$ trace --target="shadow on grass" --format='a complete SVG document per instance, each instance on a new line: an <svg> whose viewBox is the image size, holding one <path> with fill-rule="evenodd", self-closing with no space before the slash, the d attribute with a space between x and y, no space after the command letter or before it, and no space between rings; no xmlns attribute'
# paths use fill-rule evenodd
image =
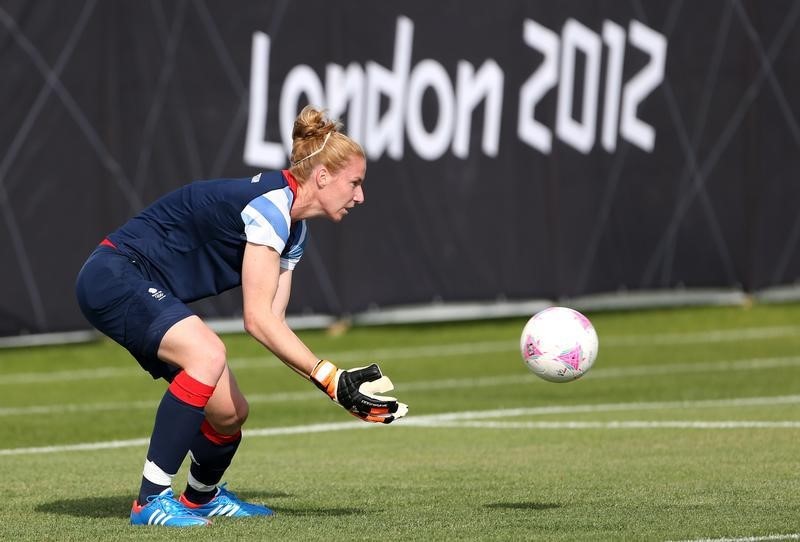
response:
<svg viewBox="0 0 800 542"><path fill-rule="evenodd" d="M362 515L367 514L367 511L357 508L318 508L310 507L298 508L274 507L276 514L280 515L306 517L336 517Z"/></svg>
<svg viewBox="0 0 800 542"><path fill-rule="evenodd" d="M562 504L551 503L529 502L502 502L498 503L491 503L483 505L486 508L508 510L545 510L561 508Z"/></svg>
<svg viewBox="0 0 800 542"><path fill-rule="evenodd" d="M87 518L125 518L129 517L133 496L127 495L121 496L91 497L72 499L65 499L44 503L36 507L35 511Z"/></svg>
<svg viewBox="0 0 800 542"><path fill-rule="evenodd" d="M133 495L118 496L90 497L71 499L63 499L44 503L36 507L36 511L41 512L65 515L86 518L128 518L134 497ZM245 491L236 494L241 498L253 502L268 504L270 499L291 496L282 492L262 492ZM347 513L339 513L323 510L319 510L318 515L347 515ZM314 515L313 509L309 514ZM294 514L290 510L287 514Z"/></svg>

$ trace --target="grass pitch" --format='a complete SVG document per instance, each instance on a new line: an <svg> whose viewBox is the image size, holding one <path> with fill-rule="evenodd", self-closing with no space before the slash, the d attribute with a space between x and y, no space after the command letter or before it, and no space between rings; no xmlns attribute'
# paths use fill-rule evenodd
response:
<svg viewBox="0 0 800 542"><path fill-rule="evenodd" d="M691 540L708 539L775 540L800 538L800 305L778 305L589 314L600 336L600 354L593 370L580 381L564 384L544 383L523 367L518 351L518 336L525 319L470 323L353 329L338 338L314 331L300 334L317 353L346 368L377 360L396 385L396 396L410 405L409 418L387 427L356 421L246 336L225 336L231 365L252 405L241 449L225 480L241 496L270 505L278 514L273 519L217 519L209 529L177 530L128 526L128 512L138 485L154 411L165 386L151 380L121 348L105 340L94 344L0 351L0 468L4 488L0 514L0 540L365 540ZM178 492L185 481L185 467L178 476Z"/></svg>

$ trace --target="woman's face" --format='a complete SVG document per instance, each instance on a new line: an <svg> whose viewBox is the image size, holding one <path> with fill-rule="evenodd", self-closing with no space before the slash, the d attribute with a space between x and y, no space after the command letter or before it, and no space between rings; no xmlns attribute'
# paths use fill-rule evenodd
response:
<svg viewBox="0 0 800 542"><path fill-rule="evenodd" d="M366 169L366 160L360 156L354 156L342 169L335 174L328 173L327 181L320 191L320 198L326 216L334 222L340 222L354 206L364 202L364 194L362 186Z"/></svg>

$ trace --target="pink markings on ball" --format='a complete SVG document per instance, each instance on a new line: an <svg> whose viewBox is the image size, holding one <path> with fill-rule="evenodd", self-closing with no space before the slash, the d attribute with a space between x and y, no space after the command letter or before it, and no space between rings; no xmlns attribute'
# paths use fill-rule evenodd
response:
<svg viewBox="0 0 800 542"><path fill-rule="evenodd" d="M562 352L557 358L557 359L576 370L580 369L580 364L582 356L582 349L580 345L576 344L576 345L573 349Z"/></svg>
<svg viewBox="0 0 800 542"><path fill-rule="evenodd" d="M574 313L576 318L580 323L585 331L593 327L589 319L579 312L575 311Z"/></svg>
<svg viewBox="0 0 800 542"><path fill-rule="evenodd" d="M525 341L525 352L527 360L535 356L539 356L543 354L537 343L533 339L529 334Z"/></svg>

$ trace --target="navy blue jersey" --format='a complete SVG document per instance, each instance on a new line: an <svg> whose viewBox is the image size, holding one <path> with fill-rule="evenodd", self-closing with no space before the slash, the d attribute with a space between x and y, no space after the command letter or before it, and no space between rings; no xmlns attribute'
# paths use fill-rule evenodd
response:
<svg viewBox="0 0 800 542"><path fill-rule="evenodd" d="M240 285L243 256L246 242L270 246L281 255L281 268L292 270L303 254L307 233L306 221L290 222L290 211L296 195L296 180L286 171L260 173L253 178L195 181L162 197L107 237L115 247L140 263L153 281L163 284L179 299L188 302L214 295Z"/></svg>

